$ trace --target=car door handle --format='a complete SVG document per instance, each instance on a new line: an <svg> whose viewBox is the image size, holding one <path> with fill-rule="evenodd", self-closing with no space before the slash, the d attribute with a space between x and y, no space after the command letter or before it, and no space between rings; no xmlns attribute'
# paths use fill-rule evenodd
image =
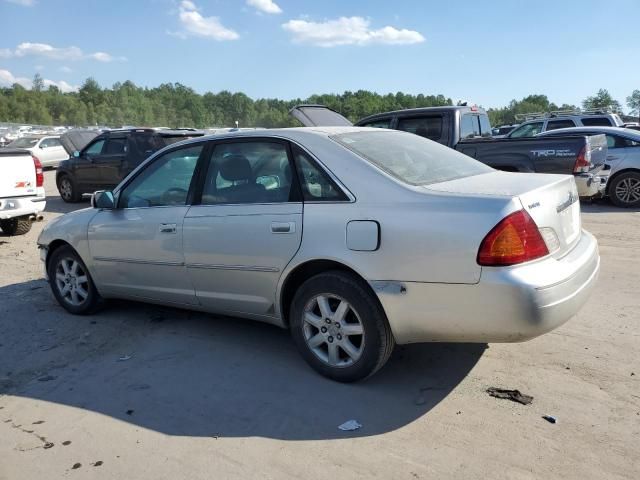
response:
<svg viewBox="0 0 640 480"><path fill-rule="evenodd" d="M295 233L295 222L271 222L271 232L276 234Z"/></svg>
<svg viewBox="0 0 640 480"><path fill-rule="evenodd" d="M175 224L163 223L162 225L161 223L159 229L160 233L174 233L174 235L177 231L177 225Z"/></svg>

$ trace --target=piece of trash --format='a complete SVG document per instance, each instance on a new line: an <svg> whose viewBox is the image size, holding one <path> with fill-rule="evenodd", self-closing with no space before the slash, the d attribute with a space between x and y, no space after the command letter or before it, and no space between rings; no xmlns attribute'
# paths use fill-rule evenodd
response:
<svg viewBox="0 0 640 480"><path fill-rule="evenodd" d="M31 424L36 425L37 425L45 423L45 421L41 420L37 421L36 421Z"/></svg>
<svg viewBox="0 0 640 480"><path fill-rule="evenodd" d="M50 442L48 442L43 445L44 450L45 449L49 449L53 447L54 445L54 443Z"/></svg>
<svg viewBox="0 0 640 480"><path fill-rule="evenodd" d="M131 359L132 357L132 355L125 355L123 356L118 358L118 361L122 362L123 361L127 361Z"/></svg>
<svg viewBox="0 0 640 480"><path fill-rule="evenodd" d="M555 424L557 423L557 419L555 417L548 415L543 415L542 418L546 420L550 423Z"/></svg>
<svg viewBox="0 0 640 480"><path fill-rule="evenodd" d="M462 414L462 411L458 411L457 410L456 415L458 415Z"/></svg>
<svg viewBox="0 0 640 480"><path fill-rule="evenodd" d="M95 467L97 467L103 465L103 461L97 461L92 465Z"/></svg>
<svg viewBox="0 0 640 480"><path fill-rule="evenodd" d="M49 375L48 375L38 378L38 381L43 382L55 380L57 377Z"/></svg>
<svg viewBox="0 0 640 480"><path fill-rule="evenodd" d="M497 398L503 399L507 399L524 405L528 405L533 401L533 397L528 395L522 394L520 391L516 390L501 389L499 388L491 387L487 389L487 393L491 396Z"/></svg>
<svg viewBox="0 0 640 480"><path fill-rule="evenodd" d="M63 446L67 446L71 444L72 442L68 440L67 441L63 441L62 444Z"/></svg>
<svg viewBox="0 0 640 480"><path fill-rule="evenodd" d="M72 469L77 469L81 467L82 466L81 463L75 463L72 467Z"/></svg>
<svg viewBox="0 0 640 480"><path fill-rule="evenodd" d="M131 416L134 412L134 410L132 409L130 409L126 411L126 414Z"/></svg>
<svg viewBox="0 0 640 480"><path fill-rule="evenodd" d="M340 425L338 428L343 431L354 431L359 429L363 426L360 423L355 420L350 420Z"/></svg>

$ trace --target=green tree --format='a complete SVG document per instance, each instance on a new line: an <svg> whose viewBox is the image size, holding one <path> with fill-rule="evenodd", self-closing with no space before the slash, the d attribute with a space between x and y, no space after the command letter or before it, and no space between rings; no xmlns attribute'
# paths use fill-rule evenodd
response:
<svg viewBox="0 0 640 480"><path fill-rule="evenodd" d="M617 101L613 99L608 90L604 89L600 89L596 94L597 95L587 97L582 103L584 109L590 110L601 109L605 109L609 108L615 112L621 112L621 104Z"/></svg>
<svg viewBox="0 0 640 480"><path fill-rule="evenodd" d="M640 90L637 89L632 92L632 94L626 98L627 106L631 109L630 114L638 116L640 122Z"/></svg>

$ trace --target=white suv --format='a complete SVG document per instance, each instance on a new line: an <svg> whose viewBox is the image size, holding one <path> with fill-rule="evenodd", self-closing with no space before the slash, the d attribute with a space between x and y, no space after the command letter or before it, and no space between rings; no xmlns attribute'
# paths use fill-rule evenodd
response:
<svg viewBox="0 0 640 480"><path fill-rule="evenodd" d="M580 127L603 126L622 126L624 122L617 114L596 112L592 113L585 112L573 114L564 114L561 112L550 112L552 113L532 114L523 115L526 121L505 136L508 138L519 138L532 137L542 132L564 128Z"/></svg>

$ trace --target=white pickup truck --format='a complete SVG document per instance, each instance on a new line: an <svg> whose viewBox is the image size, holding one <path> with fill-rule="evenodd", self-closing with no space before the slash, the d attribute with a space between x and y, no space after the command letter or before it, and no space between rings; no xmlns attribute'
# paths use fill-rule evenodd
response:
<svg viewBox="0 0 640 480"><path fill-rule="evenodd" d="M45 209L46 201L42 163L27 150L4 148L0 148L0 229L7 235L24 235L31 229L32 222L42 220L41 212Z"/></svg>

